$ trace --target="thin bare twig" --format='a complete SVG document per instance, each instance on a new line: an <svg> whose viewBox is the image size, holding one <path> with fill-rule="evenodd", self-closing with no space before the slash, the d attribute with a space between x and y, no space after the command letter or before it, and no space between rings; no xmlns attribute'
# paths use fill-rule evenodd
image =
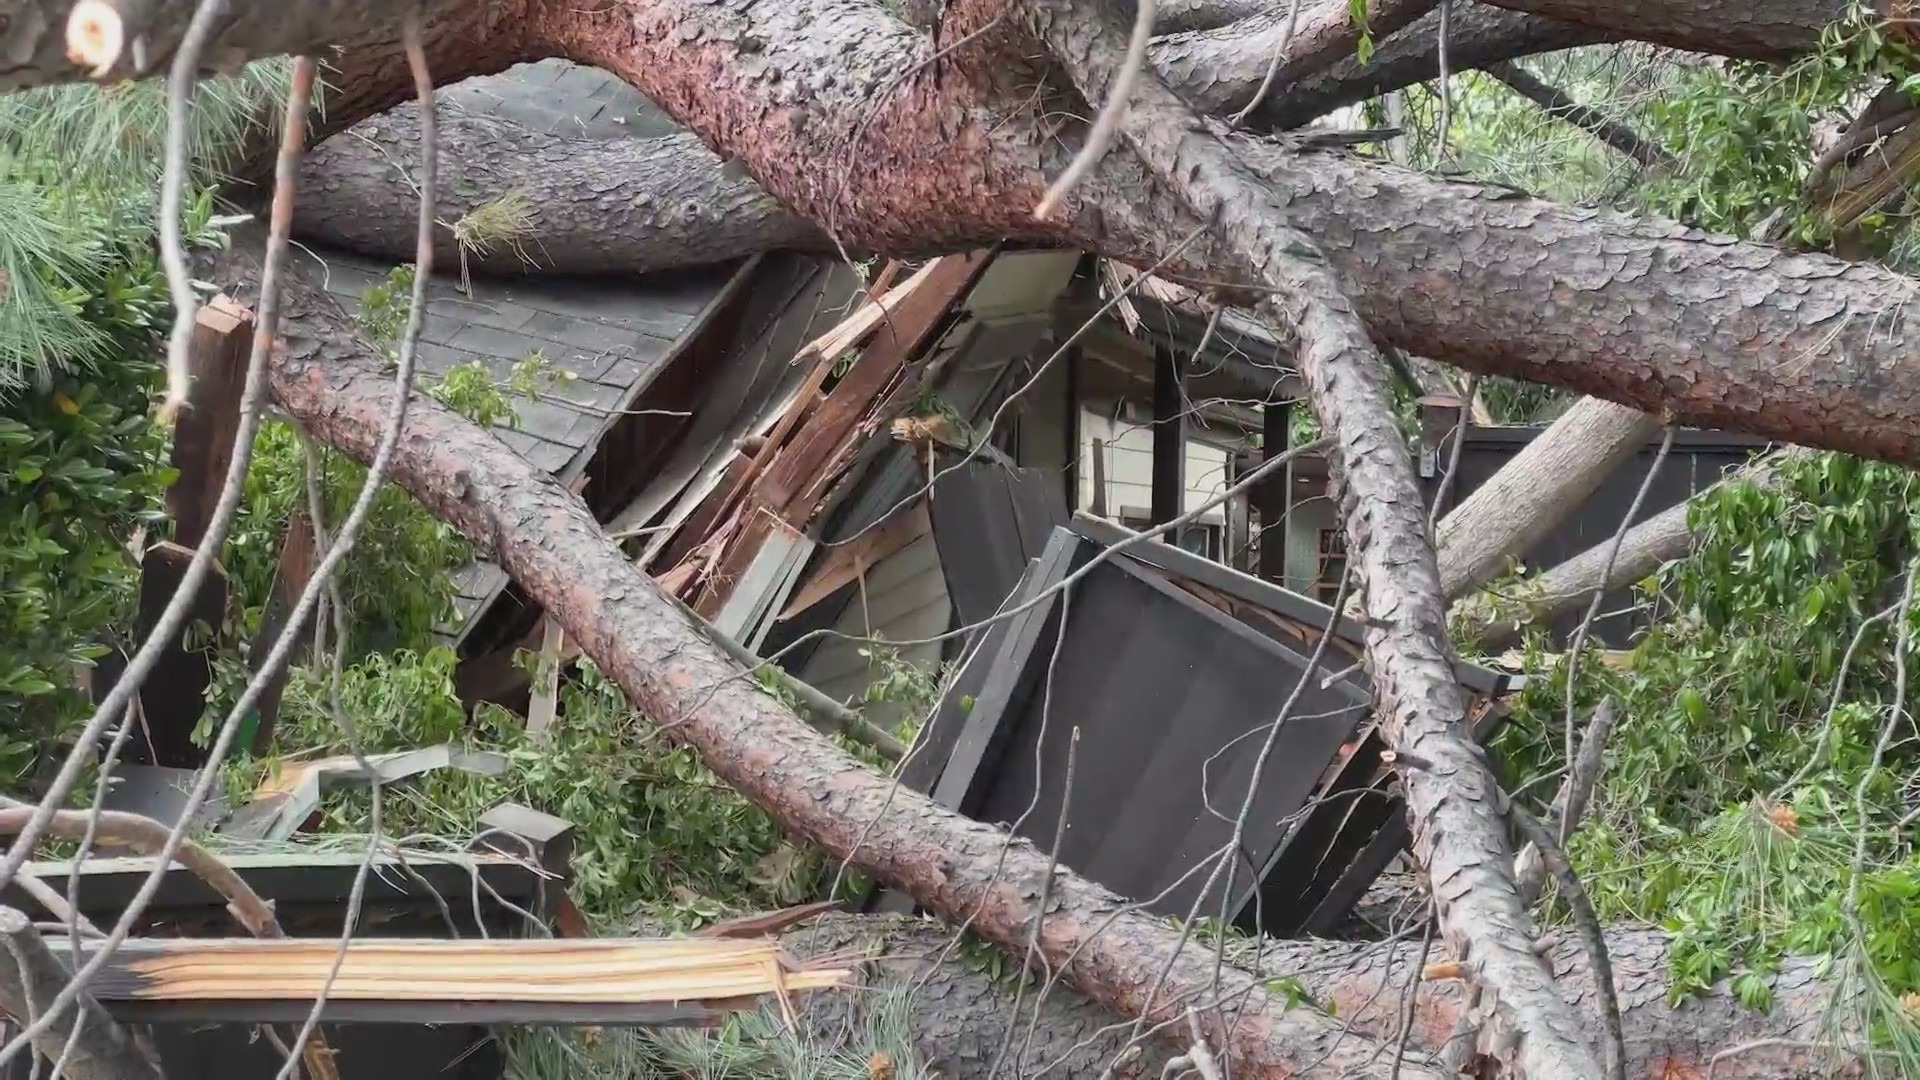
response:
<svg viewBox="0 0 1920 1080"><path fill-rule="evenodd" d="M188 132L191 116L191 100L198 79L200 56L226 6L226 0L199 0L169 71L167 87L169 102L160 200L158 237L162 263L175 309L167 350L167 387L160 414L163 421L171 421L185 404L190 391L189 348L198 305L196 301L187 262L181 222L188 167Z"/></svg>
<svg viewBox="0 0 1920 1080"><path fill-rule="evenodd" d="M1554 800L1551 823L1563 847L1577 828L1603 768L1605 745L1619 713L1610 695L1598 705L1581 740L1579 753ZM1516 859L1515 872L1523 900L1530 905L1537 901L1544 885L1547 871L1537 845L1527 844Z"/></svg>
<svg viewBox="0 0 1920 1080"><path fill-rule="evenodd" d="M1430 537L1434 536L1448 497L1456 482L1467 432L1472 420L1472 404L1478 389L1479 375L1473 372L1468 377L1462 393L1462 399L1457 422L1452 433L1452 442L1447 463L1443 472L1429 512L1428 533Z"/></svg>
<svg viewBox="0 0 1920 1080"><path fill-rule="evenodd" d="M1254 112L1270 93L1278 75L1280 69L1290 53L1293 40L1297 31L1301 0L1291 0L1285 29L1270 58L1269 64L1261 83L1249 103L1231 118L1231 126L1238 128L1245 124L1246 118Z"/></svg>
<svg viewBox="0 0 1920 1080"><path fill-rule="evenodd" d="M1576 757L1575 710L1578 664L1593 623L1597 619L1604 596L1611 584L1611 577L1626 535L1636 520L1653 484L1672 448L1675 434L1674 426L1668 425L1655 458L1611 541L1601 577L1593 592L1589 607L1576 631L1568 652L1565 698L1565 757L1570 764Z"/></svg>
<svg viewBox="0 0 1920 1080"><path fill-rule="evenodd" d="M1430 899L1425 908L1423 936L1420 952L1403 989L1403 997L1399 1027L1395 1041L1395 1054L1388 1080L1399 1080L1411 1035L1418 1002L1418 992L1423 970L1430 955L1435 935L1436 923Z"/></svg>
<svg viewBox="0 0 1920 1080"><path fill-rule="evenodd" d="M1051 889L1068 825L1081 730L1078 724L1071 729L1067 756L1064 768L1064 785L1053 838L1049 853L1049 863L1036 906L1033 924L1015 983L1014 997L1008 1011L1008 1019L1001 1044L989 1069L989 1080L997 1074L1004 1058L1010 1049L1020 1013L1021 1000L1038 946L1049 902Z"/></svg>
<svg viewBox="0 0 1920 1080"><path fill-rule="evenodd" d="M350 550L384 479L404 424L431 281L438 160L436 106L433 83L425 55L418 13L411 13L403 23L403 45L418 98L421 157L418 184L420 191L412 297L397 364L395 399L360 496L329 555L330 561ZM346 958L364 902L366 884L379 848L382 823L382 785L377 771L368 764L357 728L340 701L340 663L346 644L345 613L336 595L336 650L331 682L331 707L356 760L371 778L370 833L367 848L351 888L340 940L326 979L293 1044L298 1049L315 1033L328 998ZM282 643L286 643L304 615L297 610ZM275 1079L288 1080L292 1067L291 1058ZM325 524L317 518L313 523L317 535ZM332 575L328 572L321 583L331 583ZM314 582L310 582L307 593L312 596Z"/></svg>
<svg viewBox="0 0 1920 1080"><path fill-rule="evenodd" d="M1033 213L1037 220L1048 221L1062 202L1109 150L1125 116L1133 90L1145 65L1155 11L1155 0L1137 0L1136 16L1122 67L1109 87L1108 96L1087 136L1084 144L1065 172L1052 183Z"/></svg>
<svg viewBox="0 0 1920 1080"><path fill-rule="evenodd" d="M1859 896L1867 855L1869 828L1868 791L1882 765L1895 733L1905 718L1909 671L1907 657L1911 642L1911 614L1916 582L1920 575L1920 556L1916 556L1909 564L1901 598L1895 617L1897 628L1893 657L1895 668L1895 696L1875 744L1872 755L1855 788L1854 807L1858 822L1844 911L1845 916L1857 934L1865 932L1859 924L1858 909Z"/></svg>

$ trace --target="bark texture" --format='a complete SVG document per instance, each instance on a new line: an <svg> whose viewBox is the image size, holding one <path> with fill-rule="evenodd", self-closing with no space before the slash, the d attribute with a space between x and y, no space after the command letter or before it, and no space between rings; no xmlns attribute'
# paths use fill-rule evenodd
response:
<svg viewBox="0 0 1920 1080"><path fill-rule="evenodd" d="M1920 365L1901 318L1912 282L1881 269L1714 237L1660 221L1548 204L1499 187L1449 182L1329 153L1234 138L1236 151L1266 179L1261 202L1290 229L1313 236L1377 336L1466 368L1572 388L1699 426L1727 428L1903 462L1920 461ZM864 0L779 0L737 7L684 0L611 0L594 7L528 1L517 52L559 52L618 72L744 167L791 208L852 247L898 252L970 249L994 241L1073 243L1142 263L1165 253L1164 236L1192 230L1192 211L1142 176L1137 163L1112 154L1060 220L1040 223L1031 214L1047 182L1077 147L1070 130L1051 137L1028 119L1035 76L1009 25L989 25L993 11L949 10L947 41L986 31L931 66L932 44L897 19ZM1261 242L1244 228L1190 253L1198 270ZM488 20L519 4L474 6ZM1131 195L1116 212L1102 193ZM285 47L287 32L258 37Z"/></svg>
<svg viewBox="0 0 1920 1080"><path fill-rule="evenodd" d="M319 45L339 45L351 52L362 47L397 56L401 16L418 11L426 41L459 39L494 50L516 41L528 0L496 0L480 4L465 0L424 0L416 5L398 6L378 0L300 0L297 4L267 0L228 0L200 57L203 69L230 69L250 59L286 53L316 52ZM67 24L73 0L2 0L0 10L0 91L77 80L93 73L80 69L68 55ZM164 74L179 48L199 0L110 0L109 6L120 15L119 32L124 45L116 61L98 76L116 79Z"/></svg>
<svg viewBox="0 0 1920 1080"><path fill-rule="evenodd" d="M1661 0L1487 0L1499 6L1564 21L1607 29L1629 38L1696 52L1763 60L1792 59L1816 46L1821 29L1850 15L1853 0L1688 0L1684 4Z"/></svg>
<svg viewBox="0 0 1920 1080"><path fill-rule="evenodd" d="M1364 65L1355 55L1343 58L1325 70L1299 80L1285 95L1273 95L1249 118L1255 125L1282 130L1298 127L1343 106L1438 77L1439 18L1431 12L1395 34L1384 36ZM1451 15L1447 51L1450 70L1458 72L1530 55L1619 40L1623 36L1602 28L1541 17L1469 0L1455 0Z"/></svg>
<svg viewBox="0 0 1920 1080"><path fill-rule="evenodd" d="M1444 517L1437 528L1438 561L1442 590L1449 599L1465 594L1498 576L1511 556L1524 553L1591 495L1621 464L1636 454L1662 427L1659 418L1601 399L1585 398L1573 405L1492 477Z"/></svg>
<svg viewBox="0 0 1920 1080"><path fill-rule="evenodd" d="M1903 317L1916 289L1911 279L1877 266L1791 253L1654 219L1552 204L1503 188L1427 177L1342 155L1296 153L1271 144L1247 143L1243 150L1285 200L1288 216L1324 250L1376 335L1464 369L1566 387L1671 418L1682 425L1741 431L1910 464L1920 461L1920 362Z"/></svg>
<svg viewBox="0 0 1920 1080"><path fill-rule="evenodd" d="M800 1017L817 1039L829 1042L860 1023L878 988L903 989L911 1028L926 1061L954 1077L986 1076L999 1049L1013 1003L1012 979L994 980L967 963L951 946L953 929L934 921L895 916L832 915L779 935L782 948L794 956L859 961L865 977L863 990L810 994ZM1718 1051L1760 1039L1816 1040L1830 993L1812 961L1790 958L1773 980L1774 1004L1765 1014L1742 1007L1725 982L1674 1007L1666 1002L1668 952L1664 933L1652 929L1615 928L1606 934L1623 1016L1629 1080L1704 1076L1707 1062ZM1420 960L1418 942L1267 941L1256 960L1261 978L1294 977L1313 1001L1330 1004L1361 1033L1388 1040L1398 1028L1404 989ZM1013 1049L1022 1050L1029 1024L1038 1021L1024 1055L1003 1065L1002 1075L1031 1076L1050 1066L1050 1075L1093 1078L1127 1046L1127 1027L1073 989L1058 984L1042 998L1032 987L1024 994ZM1419 982L1410 1046L1415 1063L1436 1054L1458 1020L1464 994L1456 981ZM1723 1061L1715 1075L1722 1080L1783 1080L1830 1076L1824 1057L1803 1047L1769 1046ZM1548 935L1550 962L1566 984L1584 991L1576 1003L1586 1021L1598 1025L1599 1012L1581 949L1568 932ZM1117 1075L1158 1077L1176 1051L1168 1044L1145 1044ZM1231 947L1231 966L1252 973L1253 947L1244 943Z"/></svg>
<svg viewBox="0 0 1920 1080"><path fill-rule="evenodd" d="M489 549L522 587L673 741L693 747L721 779L777 817L795 834L912 896L927 908L1008 949L1023 950L1038 919L1038 955L1099 1004L1125 1018L1146 1011L1149 1024L1179 1018L1189 1004L1223 1000L1246 1009L1221 1046L1255 1076L1288 1077L1317 1066L1384 1078L1387 1064L1333 1019L1312 1010L1291 1009L1246 975L1229 971L1217 985L1210 956L1197 946L1177 953L1178 933L998 829L966 819L867 769L762 691L697 630L605 536L580 500L501 442L423 396L417 396L397 450L392 478L433 513ZM285 342L270 370L276 402L318 438L363 460L370 456L393 393L390 374L364 359L344 313L309 285L294 280L283 305ZM242 260L218 273L236 290L253 276ZM1047 874L1052 874L1047 911L1038 910ZM1416 1066L1401 1075L1426 1080L1434 1075ZM1162 991L1154 992L1168 961L1172 971Z"/></svg>
<svg viewBox="0 0 1920 1080"><path fill-rule="evenodd" d="M1387 745L1420 766L1401 768L1414 854L1426 871L1440 930L1457 955L1470 956L1487 1001L1493 1056L1529 1077L1596 1078L1602 1074L1581 1025L1555 988L1552 976L1531 948L1532 924L1517 892L1496 782L1466 728L1462 695L1452 671L1440 584L1423 501L1385 382L1385 365L1327 263L1216 127L1197 122L1167 87L1150 78L1136 89L1119 130L1156 179L1234 241L1233 256L1270 292L1268 304L1296 334L1295 353L1323 431L1334 441L1329 462L1339 483L1349 557L1366 622L1365 650L1376 696L1375 716ZM1036 0L1027 7L1033 31L1062 63L1087 101L1104 100L1126 67L1126 32L1086 0Z"/></svg>
<svg viewBox="0 0 1920 1080"><path fill-rule="evenodd" d="M1203 112L1237 111L1252 101L1272 68L1275 74L1267 97L1283 97L1303 77L1329 68L1357 50L1363 27L1353 21L1351 5L1341 0L1294 13L1289 4L1276 4L1265 13L1216 29L1166 36L1154 42L1151 55L1158 74L1195 108ZM1437 0L1373 0L1365 28L1381 38L1396 32L1437 7Z"/></svg>
<svg viewBox="0 0 1920 1080"><path fill-rule="evenodd" d="M1608 540L1534 577L1523 580L1514 593L1496 597L1486 592L1462 601L1455 609L1454 620L1460 638L1490 651L1516 642L1525 626L1550 619L1589 602L1595 589L1600 589L1612 540ZM1631 528L1623 538L1610 580L1616 585L1639 581L1670 561L1685 557L1692 546L1692 533L1687 520L1694 501L1707 495L1703 494L1670 508ZM1752 463L1720 483L1747 482L1767 486L1777 481L1779 465L1812 452L1791 446Z"/></svg>
<svg viewBox="0 0 1920 1080"><path fill-rule="evenodd" d="M569 138L532 132L517 124L451 113L438 122L441 159L436 264L451 267L463 262L453 226L471 212L512 193L524 197L531 216L525 236L493 240L488 249L465 251L465 263L477 272L637 273L722 262L774 249L831 250L817 228L788 211L740 169L728 167L693 134L679 134L650 139ZM302 239L409 262L415 253L418 198L412 167L420 158L418 108L409 102L313 149L303 164L294 230Z"/></svg>
<svg viewBox="0 0 1920 1080"><path fill-rule="evenodd" d="M1613 929L1605 934L1625 1034L1627 1075L1632 1080L1672 1080L1705 1076L1714 1053L1762 1039L1818 1041L1832 989L1820 980L1816 961L1789 958L1774 979L1774 1004L1765 1014L1745 1008L1723 982L1709 994L1672 1006L1667 1005L1666 936L1655 929ZM1270 971L1292 971L1319 1000L1333 1002L1336 1013L1369 1030L1391 1030L1398 1022L1402 990L1419 955L1418 942L1389 943L1277 943ZM1850 1062L1833 1062L1824 1052L1801 1046L1768 1045L1721 1061L1714 1074L1717 1080L1821 1080L1857 1075ZM1412 1044L1436 1053L1459 1022L1464 996L1462 982L1449 980L1419 982ZM1590 1030L1599 1030L1601 1010L1583 950L1570 930L1548 934L1548 962Z"/></svg>

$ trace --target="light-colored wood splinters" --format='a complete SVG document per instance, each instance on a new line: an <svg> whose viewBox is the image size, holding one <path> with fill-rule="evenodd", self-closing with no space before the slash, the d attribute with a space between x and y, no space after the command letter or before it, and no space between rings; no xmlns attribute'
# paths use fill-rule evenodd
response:
<svg viewBox="0 0 1920 1080"><path fill-rule="evenodd" d="M744 998L837 987L852 975L844 969L786 970L775 942L720 939L460 940L360 939L352 942L328 996L339 1001L606 1003L669 1003ZM319 993L334 962L337 940L158 939L130 942L114 966L120 977L103 981L103 997L140 1001L259 1001L310 999Z"/></svg>

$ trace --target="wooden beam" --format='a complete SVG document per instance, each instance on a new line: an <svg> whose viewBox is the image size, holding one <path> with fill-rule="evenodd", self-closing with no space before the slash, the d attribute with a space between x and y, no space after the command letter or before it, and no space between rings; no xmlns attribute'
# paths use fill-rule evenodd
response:
<svg viewBox="0 0 1920 1080"><path fill-rule="evenodd" d="M171 461L179 475L166 494L166 506L174 522L173 541L190 550L197 548L206 533L232 458L254 325L253 315L228 297L219 296L198 311L190 340L188 361L192 381L186 405L175 427Z"/></svg>
<svg viewBox="0 0 1920 1080"><path fill-rule="evenodd" d="M163 1073L127 1030L113 1021L92 994L82 991L73 1007L63 1011L44 1033L32 1040L36 1050L50 1061L60 1060L78 1019L81 1032L66 1060L65 1075L73 1080L163 1080ZM4 951L0 951L0 1008L23 1024L30 1018L38 1018L72 978L72 969L51 951L24 912L0 906L0 940L5 940Z"/></svg>
<svg viewBox="0 0 1920 1080"><path fill-rule="evenodd" d="M830 392L821 407L755 487L759 500L796 524L803 524L810 515L811 505L833 480L831 465L853 444L874 434L857 423L881 397L906 365L928 345L955 305L962 301L991 261L990 250L938 258L901 289L912 287L892 310L852 368ZM881 425L893 418L880 417Z"/></svg>
<svg viewBox="0 0 1920 1080"><path fill-rule="evenodd" d="M191 735L205 708L205 694L212 678L209 652L225 621L228 587L225 571L217 563L193 599L188 619L178 635L166 643L154 668L140 688L138 718L142 730L130 739L125 751L128 763L196 769L206 761L206 750L194 744ZM147 549L142 559L140 595L135 622L136 640L149 635L184 579L194 553L190 548L164 540ZM106 685L118 679L118 672L96 686L96 695L104 697Z"/></svg>
<svg viewBox="0 0 1920 1080"><path fill-rule="evenodd" d="M272 592L258 632L249 653L249 672L257 672L279 637L285 630L300 596L304 592L319 558L312 524L305 510L296 508L285 529ZM283 693L293 665L289 662L281 667L264 688L256 707L257 725L250 740L251 753L256 757L266 757L271 750ZM311 637L315 620L320 610L318 604L297 632L294 648L302 648Z"/></svg>
<svg viewBox="0 0 1920 1080"><path fill-rule="evenodd" d="M513 938L451 940L358 938L350 943L327 997L326 1021L380 1023L707 1024L762 999L847 985L853 972L835 968L798 968L782 956L777 941L676 938L535 939ZM325 986L340 944L333 938L238 939L149 938L127 940L101 968L90 987L108 1014L121 1021L269 1022L302 1018ZM46 942L55 957L67 956L67 941ZM83 941L82 952L90 957L96 946Z"/></svg>
<svg viewBox="0 0 1920 1080"><path fill-rule="evenodd" d="M1260 484L1255 492L1259 513L1259 576L1273 583L1284 585L1286 570L1286 517L1290 510L1291 496L1291 468L1284 468ZM1290 438L1291 401L1268 402L1263 408L1262 456L1268 462L1288 451Z"/></svg>
<svg viewBox="0 0 1920 1080"><path fill-rule="evenodd" d="M1153 430L1151 520L1154 525L1166 524L1181 515L1184 506L1186 446L1184 368L1178 355L1169 349L1161 348L1155 350L1153 413Z"/></svg>

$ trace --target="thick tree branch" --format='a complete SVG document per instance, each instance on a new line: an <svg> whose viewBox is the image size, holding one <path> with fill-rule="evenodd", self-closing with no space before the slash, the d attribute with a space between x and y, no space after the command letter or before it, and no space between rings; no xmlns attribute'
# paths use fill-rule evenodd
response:
<svg viewBox="0 0 1920 1080"><path fill-rule="evenodd" d="M1634 1080L1657 1080L1704 1075L1706 1063L1719 1050L1760 1039L1815 1039L1833 987L1818 976L1814 960L1789 957L1771 979L1774 1005L1764 1013L1744 1007L1725 981L1677 1005L1667 1004L1669 953L1665 934L1652 928L1613 927L1606 933L1629 1047L1628 1076ZM796 956L871 956L864 968L881 985L917 984L923 989L910 997L911 1029L928 1060L955 1076L986 1076L997 1048L1013 992L945 950L952 934L938 923L896 917L835 915L780 934L782 947ZM1260 974L1267 978L1292 977L1311 1000L1329 1005L1360 1030L1387 1034L1395 1028L1401 988L1421 961L1417 943L1292 940L1261 943ZM1126 1043L1126 1028L1071 989L1057 987L1039 1007L1035 1041L1016 1075L1031 1075L1051 1064L1050 1076L1095 1077ZM1458 980L1417 981L1412 1046L1434 1054L1462 1015L1463 997ZM1770 1080L1822 1076L1830 1060L1806 1046L1782 1045L1763 1054L1724 1063L1716 1074L1722 1080ZM1546 937L1547 956L1590 1024L1600 1022L1584 954L1572 935L1556 931ZM814 994L801 1022L824 1038L834 1038L858 1017L871 989ZM1157 1077L1176 1050L1171 1044L1147 1045L1127 1076ZM1234 964L1251 963L1250 948L1230 954Z"/></svg>
<svg viewBox="0 0 1920 1080"><path fill-rule="evenodd" d="M1283 43L1289 44L1274 75L1268 98L1284 97L1302 78L1329 69L1344 58L1355 55L1363 28L1353 21L1349 0L1303 0L1290 43L1286 37L1291 13L1289 3L1274 4L1265 13L1223 27L1156 38L1151 53L1155 69L1166 82L1202 113L1223 113L1244 107L1263 83ZM1398 31L1435 8L1438 0L1372 0L1367 28L1379 41Z"/></svg>
<svg viewBox="0 0 1920 1080"><path fill-rule="evenodd" d="M1486 0L1492 4L1531 14L1607 30L1623 37L1706 54L1765 60L1789 60L1816 47L1822 29L1849 16L1854 0L1687 0L1683 4L1664 0Z"/></svg>
<svg viewBox="0 0 1920 1080"><path fill-rule="evenodd" d="M817 227L789 212L741 170L728 167L694 135L679 134L650 139L578 139L536 133L510 122L451 114L439 122L442 162L436 261L447 267L463 263L453 227L473 211L510 195L522 198L530 219L525 234L493 239L487 249L464 252L466 266L490 272L637 273L726 261L774 249L831 250ZM308 155L294 227L301 239L398 260L413 259L418 194L411 168L419 159L418 107L408 103L328 141Z"/></svg>
<svg viewBox="0 0 1920 1080"><path fill-rule="evenodd" d="M1732 429L1903 462L1920 462L1920 360L1903 319L1913 282L1883 269L1713 237L1656 220L1557 206L1498 187L1450 182L1330 153L1302 153L1283 143L1244 144L1239 151L1267 180L1261 199L1283 205L1289 226L1314 238L1376 336L1466 368L1576 389L1695 426ZM609 0L586 9L568 0L472 5L490 17L510 7L528 17L514 28L529 51L557 51L620 73L754 175L770 193L854 247L901 253L953 250L1004 240L1072 244L1143 262L1167 250L1153 238L1193 227L1193 216L1122 161L1094 176L1058 222L1036 223L1031 210L1075 147L1031 117L1036 70L991 12L949 14L948 42L985 30L930 67L931 44L870 0L771 0L746 6L679 0ZM1128 215L1100 212L1126 184L1135 185Z"/></svg>
<svg viewBox="0 0 1920 1080"><path fill-rule="evenodd" d="M1295 353L1324 431L1335 441L1332 464L1340 480L1350 562L1362 590L1367 630L1365 648L1377 695L1376 715L1388 745L1426 767L1402 770L1415 853L1428 872L1440 928L1457 955L1471 956L1521 1075L1574 1079L1602 1075L1578 1020L1556 991L1551 974L1532 950L1530 921L1517 893L1495 782L1467 731L1461 692L1452 675L1439 579L1422 500L1384 381L1384 368L1365 328L1312 243L1291 227L1285 208L1235 153L1244 141L1231 142L1198 118L1165 86L1149 78L1134 94L1121 132L1155 177L1202 218L1214 221L1233 258L1271 291L1269 304L1296 333ZM1028 0L1029 20L1088 100L1101 100L1125 70L1125 34L1087 0Z"/></svg>
<svg viewBox="0 0 1920 1080"><path fill-rule="evenodd" d="M1288 0L1156 0L1155 30L1163 34L1214 29L1268 12L1283 4Z"/></svg>
<svg viewBox="0 0 1920 1080"><path fill-rule="evenodd" d="M1050 860L999 830L961 817L865 768L760 690L674 608L601 531L579 499L490 435L424 398L413 405L392 477L436 515L493 550L503 566L670 739L693 747L724 781L771 812L797 834L952 919L972 918L973 930L1010 949L1025 945ZM358 348L345 315L310 286L290 283L286 345L271 372L277 402L317 438L357 458L370 454L393 390L390 379ZM1075 875L1056 871L1038 947L1045 962L1106 1007L1126 1016L1138 1013L1180 936L1157 918L1123 911L1120 899ZM1247 976L1230 973L1218 986L1230 1004L1247 1003L1230 1046L1255 1075L1286 1076L1315 1061L1362 1076L1387 1075L1368 1043L1316 1010L1292 1008ZM1177 1018L1188 1002L1214 1000L1213 966L1204 949L1178 956L1166 994L1148 1017L1151 1022ZM231 280L248 276L244 261L220 272Z"/></svg>
<svg viewBox="0 0 1920 1080"><path fill-rule="evenodd" d="M1497 597L1485 592L1460 602L1453 615L1461 638L1489 651L1517 641L1525 625L1544 622L1581 605L1600 587L1612 544L1611 538L1536 576L1522 580L1511 593ZM1813 453L1801 447L1788 447L1751 463L1714 487L1631 528L1624 537L1610 578L1621 585L1642 580L1667 562L1686 556L1693 542L1688 520L1690 506L1724 484L1746 482L1768 487L1778 482L1778 468L1787 461Z"/></svg>
<svg viewBox="0 0 1920 1080"><path fill-rule="evenodd" d="M1438 14L1430 13L1378 43L1373 54L1364 65L1354 55L1341 60L1325 70L1301 79L1284 95L1272 95L1250 119L1255 126L1284 130L1301 126L1340 107L1435 78L1438 74ZM1470 0L1455 0L1449 28L1448 57L1450 70L1457 72L1531 55L1620 40L1623 36L1608 30L1511 11Z"/></svg>
<svg viewBox="0 0 1920 1080"><path fill-rule="evenodd" d="M1658 418L1602 399L1587 398L1576 403L1440 521L1436 535L1441 586L1449 600L1476 589L1499 575L1509 557L1522 553L1549 533L1663 427Z"/></svg>

